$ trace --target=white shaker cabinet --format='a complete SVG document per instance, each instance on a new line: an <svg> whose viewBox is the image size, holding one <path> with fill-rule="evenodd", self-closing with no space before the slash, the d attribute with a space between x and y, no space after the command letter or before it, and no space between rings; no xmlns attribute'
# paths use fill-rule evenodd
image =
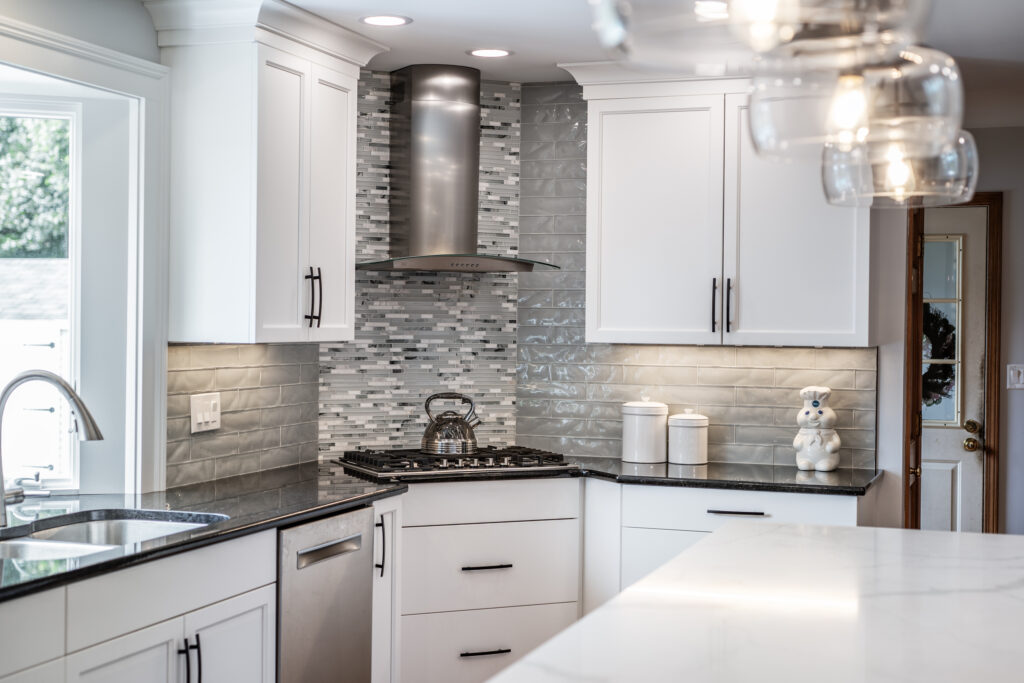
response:
<svg viewBox="0 0 1024 683"><path fill-rule="evenodd" d="M183 646L183 631L180 619L174 619L126 635L73 654L67 657L67 683L135 683L142 681L157 683L177 683L184 680L185 655L178 652Z"/></svg>
<svg viewBox="0 0 1024 683"><path fill-rule="evenodd" d="M608 73L608 65L566 65L583 86L588 105L588 160L586 340L590 342L637 343L831 346L869 346L868 324L870 223L868 210L832 207L824 200L818 163L774 162L755 157L747 129L747 81L741 79L628 82Z"/></svg>
<svg viewBox="0 0 1024 683"><path fill-rule="evenodd" d="M227 25L236 3L212 0L203 12L186 0L147 3L159 33L162 61L172 68L170 220L170 340L178 342L279 342L352 340L354 333L355 189L357 90L359 68L382 47L356 34L273 0L259 3L259 20L252 26Z"/></svg>
<svg viewBox="0 0 1024 683"><path fill-rule="evenodd" d="M400 633L401 577L399 571L401 564L401 544L399 543L402 525L402 497L396 496L374 502L375 528L373 545L374 555L372 649L371 680L375 683L397 683L402 680L399 672L400 652Z"/></svg>

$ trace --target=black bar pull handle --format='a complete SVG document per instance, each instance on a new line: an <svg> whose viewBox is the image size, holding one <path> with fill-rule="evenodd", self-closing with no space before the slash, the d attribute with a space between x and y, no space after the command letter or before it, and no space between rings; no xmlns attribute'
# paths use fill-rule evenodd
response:
<svg viewBox="0 0 1024 683"><path fill-rule="evenodd" d="M317 323L317 328L321 328L323 301L323 280L320 267L317 267L317 273L318 293L319 293L316 319Z"/></svg>
<svg viewBox="0 0 1024 683"><path fill-rule="evenodd" d="M711 305L711 330L714 334L716 330L716 308L717 286L717 278L713 278Z"/></svg>
<svg viewBox="0 0 1024 683"><path fill-rule="evenodd" d="M496 650L472 652L466 652L460 653L460 657L466 658L471 657L495 655L507 654L511 654L511 649L506 648L496 649Z"/></svg>
<svg viewBox="0 0 1024 683"><path fill-rule="evenodd" d="M731 332L731 303L732 291L731 278L727 278L726 304L726 331L727 333Z"/></svg>
<svg viewBox="0 0 1024 683"><path fill-rule="evenodd" d="M198 669L197 683L202 683L202 673L203 669L202 664L202 654L200 638L198 631L195 635L195 644L188 647L196 650L197 658L197 671Z"/></svg>
<svg viewBox="0 0 1024 683"><path fill-rule="evenodd" d="M319 267L315 273L313 267L309 265L309 273L303 277L310 281L310 309L309 313L303 317L308 321L308 327L312 328L314 319L317 323L318 328L320 325L320 314L322 311L322 282L320 286L320 291L321 295L319 305L319 310L317 308L317 284L321 279ZM319 312L314 315L314 310Z"/></svg>
<svg viewBox="0 0 1024 683"><path fill-rule="evenodd" d="M186 683L191 683L191 663L190 650L194 647L189 644L189 640L186 636L184 640L184 647L178 650L178 654L185 654L186 670Z"/></svg>
<svg viewBox="0 0 1024 683"><path fill-rule="evenodd" d="M708 509L707 514L724 515L755 516L767 516L765 512L761 511L740 511L730 510Z"/></svg>
<svg viewBox="0 0 1024 683"><path fill-rule="evenodd" d="M463 571L474 571L495 570L512 568L514 564L508 563L506 564L502 564L475 566L465 566L460 569Z"/></svg>
<svg viewBox="0 0 1024 683"><path fill-rule="evenodd" d="M375 526L381 529L381 541L382 545L381 552L381 562L375 565L376 568L380 569L380 577L384 577L385 573L386 555L387 546L386 537L386 529L384 521L384 515L380 514L380 521Z"/></svg>

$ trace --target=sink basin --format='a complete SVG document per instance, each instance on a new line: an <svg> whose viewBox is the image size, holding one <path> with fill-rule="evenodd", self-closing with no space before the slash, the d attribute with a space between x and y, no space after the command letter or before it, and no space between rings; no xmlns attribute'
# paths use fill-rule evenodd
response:
<svg viewBox="0 0 1024 683"><path fill-rule="evenodd" d="M60 560L74 558L101 552L114 548L114 545L107 545L63 542L32 539L14 539L0 542L0 560L25 560L29 561L44 560Z"/></svg>
<svg viewBox="0 0 1024 683"><path fill-rule="evenodd" d="M139 543L203 527L227 519L225 515L168 511L155 511L114 509L89 511L47 520L47 528L37 530L29 534L30 538L75 543L119 546ZM58 520L64 523L52 524Z"/></svg>

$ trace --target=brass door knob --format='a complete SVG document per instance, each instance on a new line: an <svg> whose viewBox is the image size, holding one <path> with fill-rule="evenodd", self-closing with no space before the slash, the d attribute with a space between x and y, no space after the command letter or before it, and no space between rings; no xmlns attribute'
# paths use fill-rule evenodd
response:
<svg viewBox="0 0 1024 683"><path fill-rule="evenodd" d="M974 452L980 449L980 443L977 439L972 437L969 437L964 440L963 445L964 450L970 452Z"/></svg>
<svg viewBox="0 0 1024 683"><path fill-rule="evenodd" d="M968 433L973 434L977 434L980 432L981 426L979 422L975 420L967 420L964 424L964 428Z"/></svg>
<svg viewBox="0 0 1024 683"><path fill-rule="evenodd" d="M921 477L921 473L922 471L920 466L916 467L909 468L908 474L917 476L919 478Z"/></svg>

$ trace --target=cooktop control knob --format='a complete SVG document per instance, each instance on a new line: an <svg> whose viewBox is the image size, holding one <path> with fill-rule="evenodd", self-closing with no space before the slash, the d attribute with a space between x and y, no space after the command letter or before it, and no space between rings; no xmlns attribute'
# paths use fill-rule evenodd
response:
<svg viewBox="0 0 1024 683"><path fill-rule="evenodd" d="M485 465L488 467L492 467L495 465L495 461L493 457L489 457L485 459Z"/></svg>

